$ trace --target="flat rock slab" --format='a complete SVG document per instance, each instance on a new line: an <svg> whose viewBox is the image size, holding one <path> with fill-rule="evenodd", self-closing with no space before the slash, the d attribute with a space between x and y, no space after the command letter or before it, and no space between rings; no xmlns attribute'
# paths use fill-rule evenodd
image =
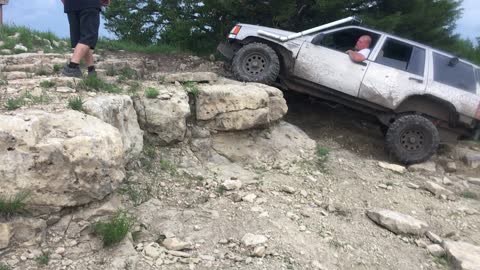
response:
<svg viewBox="0 0 480 270"><path fill-rule="evenodd" d="M414 218L410 216L389 210L383 209L373 209L375 210L370 210L366 213L369 218L379 225L397 234L423 235L428 228L428 224L425 222Z"/></svg>
<svg viewBox="0 0 480 270"><path fill-rule="evenodd" d="M213 82L217 81L218 77L217 74L210 72L187 72L183 73L180 73L168 74L164 76L164 82L168 83L181 82L179 83L190 82Z"/></svg>
<svg viewBox="0 0 480 270"><path fill-rule="evenodd" d="M480 247L464 242L444 241L443 245L449 258L453 265L453 269L464 270L480 270Z"/></svg>
<svg viewBox="0 0 480 270"><path fill-rule="evenodd" d="M412 165L408 167L408 170L412 172L420 172L435 173L436 171L436 166L435 162L431 161L427 161L427 162Z"/></svg>
<svg viewBox="0 0 480 270"><path fill-rule="evenodd" d="M454 193L451 191L443 187L442 186L431 181L427 181L424 185L424 189L427 190L436 196L439 196L444 195L450 198L454 196Z"/></svg>
<svg viewBox="0 0 480 270"><path fill-rule="evenodd" d="M408 171L407 170L404 166L382 162L378 162L379 166L385 169L387 169L398 173L403 174Z"/></svg>
<svg viewBox="0 0 480 270"><path fill-rule="evenodd" d="M480 167L480 154L469 153L464 156L463 160L466 165L474 169Z"/></svg>

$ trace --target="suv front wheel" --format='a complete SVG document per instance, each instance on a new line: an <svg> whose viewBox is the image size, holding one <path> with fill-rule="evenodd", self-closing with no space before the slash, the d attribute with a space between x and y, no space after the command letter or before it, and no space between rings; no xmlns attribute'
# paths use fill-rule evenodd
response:
<svg viewBox="0 0 480 270"><path fill-rule="evenodd" d="M251 43L244 46L239 50L235 54L232 65L233 74L239 81L254 82L258 82L268 84L275 82L279 74L280 68L280 61L275 51L267 45L262 43Z"/></svg>
<svg viewBox="0 0 480 270"><path fill-rule="evenodd" d="M439 132L433 123L425 117L418 115L407 115L399 118L390 126L386 135L386 147L387 151L398 159L401 163L408 164L420 163L429 159L436 151L439 145Z"/></svg>

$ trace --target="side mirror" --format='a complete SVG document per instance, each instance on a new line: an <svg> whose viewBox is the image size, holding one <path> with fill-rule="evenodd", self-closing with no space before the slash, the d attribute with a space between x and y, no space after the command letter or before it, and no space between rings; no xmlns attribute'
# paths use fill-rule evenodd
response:
<svg viewBox="0 0 480 270"><path fill-rule="evenodd" d="M456 66L459 62L459 58L458 57L454 57L452 58L451 58L448 64L448 66L452 67Z"/></svg>
<svg viewBox="0 0 480 270"><path fill-rule="evenodd" d="M317 35L312 39L311 43L315 45L320 45L321 41L324 39L325 35L324 33L321 33Z"/></svg>

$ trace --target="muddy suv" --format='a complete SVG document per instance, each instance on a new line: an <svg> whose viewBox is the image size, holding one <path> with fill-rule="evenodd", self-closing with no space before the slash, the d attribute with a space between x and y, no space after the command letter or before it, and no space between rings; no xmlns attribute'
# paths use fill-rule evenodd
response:
<svg viewBox="0 0 480 270"><path fill-rule="evenodd" d="M386 150L403 163L408 164L423 162L431 157L436 151L441 140L450 141L461 136L478 136L480 128L480 70L478 66L431 47L385 33L350 23L359 21L356 17L351 17L298 33L247 24L239 24L234 27L228 37L228 41L219 45L218 50L226 57L232 61L232 71L239 81L259 82L274 85L284 89L293 90L345 105L376 116L381 123L386 139ZM352 48L363 34L371 37L370 53L365 61L357 63L352 61L346 51Z"/></svg>

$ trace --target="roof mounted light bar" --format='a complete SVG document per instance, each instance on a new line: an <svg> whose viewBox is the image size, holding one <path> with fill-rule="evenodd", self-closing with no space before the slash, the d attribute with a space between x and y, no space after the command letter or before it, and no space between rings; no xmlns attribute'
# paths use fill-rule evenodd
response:
<svg viewBox="0 0 480 270"><path fill-rule="evenodd" d="M282 36L269 32L262 30L258 30L258 34L262 36L263 36L283 42L284 42L297 38L317 32L339 25L347 23L360 23L362 22L361 18L360 18L356 16L353 16L339 20L326 24L313 28L297 33L287 36Z"/></svg>

